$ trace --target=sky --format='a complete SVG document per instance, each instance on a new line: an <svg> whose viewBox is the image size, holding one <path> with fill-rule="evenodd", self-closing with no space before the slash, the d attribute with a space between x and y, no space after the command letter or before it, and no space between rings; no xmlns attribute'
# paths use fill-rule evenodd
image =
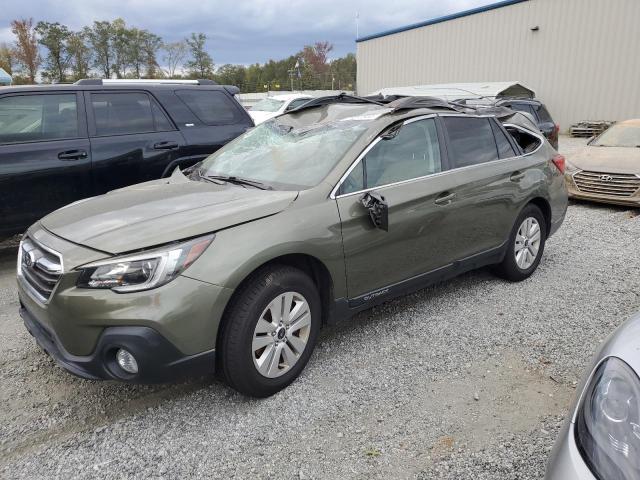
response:
<svg viewBox="0 0 640 480"><path fill-rule="evenodd" d="M146 29L161 36L166 41L176 41L194 32L203 32L208 36L207 48L217 66L228 63L239 64L263 63L271 59L277 60L288 56L317 41L329 41L335 46L330 58L336 58L355 51L356 19L358 14L359 35L363 36L492 3L497 0L239 0L60 0L2 0L3 7L0 11L0 42L13 40L9 25L12 19L33 17L35 22L42 20L63 23L75 30L98 20L111 20L121 16L128 25Z"/></svg>

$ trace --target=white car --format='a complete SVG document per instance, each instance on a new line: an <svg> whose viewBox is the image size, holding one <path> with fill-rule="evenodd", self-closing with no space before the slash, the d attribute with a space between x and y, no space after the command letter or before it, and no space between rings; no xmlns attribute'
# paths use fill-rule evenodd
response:
<svg viewBox="0 0 640 480"><path fill-rule="evenodd" d="M256 125L260 124L269 119L298 107L313 98L311 96L299 94L286 94L268 97L255 104L248 112Z"/></svg>

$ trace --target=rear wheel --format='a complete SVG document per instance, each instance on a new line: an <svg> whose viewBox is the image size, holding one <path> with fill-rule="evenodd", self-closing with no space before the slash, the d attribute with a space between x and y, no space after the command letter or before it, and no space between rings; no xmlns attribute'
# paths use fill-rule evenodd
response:
<svg viewBox="0 0 640 480"><path fill-rule="evenodd" d="M228 384L242 393L257 397L270 396L290 384L300 373L306 364L314 348L320 324L320 298L314 283L304 272L290 266L272 266L256 272L237 293L226 314L219 349L219 362L224 378Z"/></svg>
<svg viewBox="0 0 640 480"><path fill-rule="evenodd" d="M505 256L502 262L495 267L495 272L500 276L511 281L521 281L529 277L537 268L543 254L547 234L546 229L546 222L544 216L539 208L533 204L529 204L523 210L518 217L512 230Z"/></svg>

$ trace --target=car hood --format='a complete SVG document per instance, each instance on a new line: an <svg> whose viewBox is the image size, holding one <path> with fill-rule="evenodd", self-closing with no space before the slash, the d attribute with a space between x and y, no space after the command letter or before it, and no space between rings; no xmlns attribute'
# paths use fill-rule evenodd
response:
<svg viewBox="0 0 640 480"><path fill-rule="evenodd" d="M607 147L587 146L572 155L568 155L567 158L571 163L580 169L599 172L612 173L640 174L640 148L614 147Z"/></svg>
<svg viewBox="0 0 640 480"><path fill-rule="evenodd" d="M79 201L55 211L41 220L42 226L54 234L72 242L105 252L115 254L142 249L208 233L279 213L296 199L298 191L275 191L246 188L235 185L218 185L206 182L190 181L178 171L171 178L144 183L113 191L107 194Z"/></svg>
<svg viewBox="0 0 640 480"><path fill-rule="evenodd" d="M272 112L256 111L252 111L250 110L248 111L254 122L256 126L257 125L264 122L269 119L279 115L280 112Z"/></svg>

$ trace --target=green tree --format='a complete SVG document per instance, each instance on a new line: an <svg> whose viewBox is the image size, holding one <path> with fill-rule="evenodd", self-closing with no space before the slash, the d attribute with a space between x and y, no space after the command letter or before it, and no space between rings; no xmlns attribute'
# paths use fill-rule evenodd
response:
<svg viewBox="0 0 640 480"><path fill-rule="evenodd" d="M97 68L104 78L111 78L113 72L114 54L112 47L113 29L110 21L94 21L93 27L86 27L83 31L93 52L93 66Z"/></svg>
<svg viewBox="0 0 640 480"><path fill-rule="evenodd" d="M70 65L72 57L68 50L68 41L73 33L65 26L57 22L52 23L41 21L35 26L35 31L39 36L38 42L47 49L46 66L43 76L51 81L64 82L66 79L66 73Z"/></svg>
<svg viewBox="0 0 640 480"><path fill-rule="evenodd" d="M125 21L121 18L117 18L111 22L110 29L110 43L113 55L112 69L117 78L126 78L127 70L132 65L132 58L131 45L135 42L134 38L134 32L127 28Z"/></svg>
<svg viewBox="0 0 640 480"><path fill-rule="evenodd" d="M244 85L246 77L246 70L244 66L240 65L225 64L218 68L214 77L214 80L220 84L227 85L234 85L239 86Z"/></svg>
<svg viewBox="0 0 640 480"><path fill-rule="evenodd" d="M356 57L354 53L350 53L345 56L331 61L330 65L330 69L332 76L333 89L346 90L355 90L356 70L357 70L356 63Z"/></svg>
<svg viewBox="0 0 640 480"><path fill-rule="evenodd" d="M191 58L186 64L187 69L190 76L204 79L205 78L212 78L214 71L214 65L213 60L209 53L206 51L205 47L207 36L203 33L192 33L190 38L185 39L190 52Z"/></svg>
<svg viewBox="0 0 640 480"><path fill-rule="evenodd" d="M73 32L67 41L67 50L71 58L70 63L71 74L74 80L77 80L88 77L90 73L90 66L92 58L91 50L87 44L86 35L82 32Z"/></svg>

